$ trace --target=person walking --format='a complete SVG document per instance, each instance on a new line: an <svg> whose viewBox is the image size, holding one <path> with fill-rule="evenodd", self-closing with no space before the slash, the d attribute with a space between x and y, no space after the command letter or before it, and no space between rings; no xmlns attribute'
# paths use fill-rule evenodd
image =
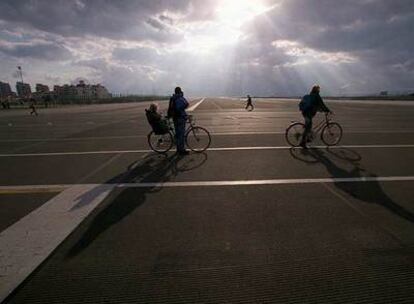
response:
<svg viewBox="0 0 414 304"><path fill-rule="evenodd" d="M36 101L32 96L29 101L30 102L30 106L29 107L31 110L30 115L36 114L34 115L38 116L38 113L36 109Z"/></svg>
<svg viewBox="0 0 414 304"><path fill-rule="evenodd" d="M252 104L252 99L250 95L247 95L247 104L245 108L247 110L250 106L250 110L248 111L253 111L254 109L253 102Z"/></svg>
<svg viewBox="0 0 414 304"><path fill-rule="evenodd" d="M186 108L188 108L189 104L187 100L184 97L184 93L180 87L176 87L173 95L170 99L168 111L168 117L171 117L173 119L175 131L177 151L178 154L183 155L188 155L189 153L185 148L185 130L187 118Z"/></svg>
<svg viewBox="0 0 414 304"><path fill-rule="evenodd" d="M299 105L300 110L304 118L305 124L305 128L300 145L301 146L306 149L309 135L312 129L312 121L317 112L323 112L333 114L333 113L325 104L322 99L320 95L320 85L314 85L311 90L310 94L303 97Z"/></svg>

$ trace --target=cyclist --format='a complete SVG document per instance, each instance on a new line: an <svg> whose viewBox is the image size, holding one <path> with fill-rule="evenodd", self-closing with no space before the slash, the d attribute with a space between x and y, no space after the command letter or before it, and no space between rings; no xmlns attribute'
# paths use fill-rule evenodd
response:
<svg viewBox="0 0 414 304"><path fill-rule="evenodd" d="M185 110L189 105L188 101L184 98L184 94L180 87L176 87L173 95L170 99L168 111L168 116L173 118L176 136L177 153L181 155L187 155L190 153L185 150L185 131L187 116L187 114Z"/></svg>
<svg viewBox="0 0 414 304"><path fill-rule="evenodd" d="M306 144L308 141L308 137L311 132L312 128L312 120L318 111L333 114L333 113L325 104L322 99L320 95L320 85L314 85L309 95L305 95L302 100L300 105L300 109L304 118L305 124L305 128L300 145L301 146L306 149L307 148Z"/></svg>
<svg viewBox="0 0 414 304"><path fill-rule="evenodd" d="M248 111L253 111L254 109L254 108L251 97L250 95L247 95L247 104L245 108L247 110L250 106L250 110Z"/></svg>

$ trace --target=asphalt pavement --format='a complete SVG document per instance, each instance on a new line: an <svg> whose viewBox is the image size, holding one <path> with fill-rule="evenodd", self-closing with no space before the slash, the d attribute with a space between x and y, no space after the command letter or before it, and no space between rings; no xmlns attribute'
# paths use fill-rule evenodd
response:
<svg viewBox="0 0 414 304"><path fill-rule="evenodd" d="M197 124L211 131L212 143L208 151L178 158L173 152L160 156L148 150L147 135L150 130L143 111L150 103L132 103L41 109L37 118L24 110L0 111L0 299L7 303L414 303L414 275L414 102L365 102L326 100L327 105L335 112L334 120L342 125L345 134L339 146L328 148L317 138L308 150L289 148L283 133L292 121L301 120L296 99L253 99L255 111L244 111L245 99L223 98L193 98L192 106L201 101L191 113ZM165 112L168 102L160 100L161 109Z"/></svg>

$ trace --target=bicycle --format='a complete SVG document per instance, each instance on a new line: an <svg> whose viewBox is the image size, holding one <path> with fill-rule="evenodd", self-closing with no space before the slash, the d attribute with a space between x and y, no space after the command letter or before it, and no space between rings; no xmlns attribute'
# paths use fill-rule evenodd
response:
<svg viewBox="0 0 414 304"><path fill-rule="evenodd" d="M323 120L313 128L308 136L307 142L311 142L313 140L315 135L320 131L321 140L328 146L332 146L337 145L340 141L342 137L343 131L341 126L336 122L331 122L331 117L327 112L325 115L325 120ZM293 121L287 128L285 132L285 136L286 140L291 146L296 147L300 146L305 128L305 124L297 121Z"/></svg>
<svg viewBox="0 0 414 304"><path fill-rule="evenodd" d="M195 152L200 153L206 150L210 146L211 142L211 137L209 132L204 128L196 125L192 116L190 114L187 119L188 125L185 132L185 142L187 146L191 151ZM163 134L157 134L154 130L150 132L147 136L149 145L151 149L155 152L160 153L165 153L169 151L173 146L175 142L175 131L171 123L171 119L167 119L168 129L169 131Z"/></svg>

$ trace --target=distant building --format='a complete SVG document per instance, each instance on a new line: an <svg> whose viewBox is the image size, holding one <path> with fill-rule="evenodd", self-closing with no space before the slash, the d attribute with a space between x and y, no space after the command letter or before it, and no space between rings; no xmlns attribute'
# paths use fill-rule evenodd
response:
<svg viewBox="0 0 414 304"><path fill-rule="evenodd" d="M92 92L93 96L97 99L107 99L112 97L111 95L105 87L99 84L92 86Z"/></svg>
<svg viewBox="0 0 414 304"><path fill-rule="evenodd" d="M388 91L381 91L380 94L380 96L388 96Z"/></svg>
<svg viewBox="0 0 414 304"><path fill-rule="evenodd" d="M58 99L65 100L89 100L100 99L111 98L111 95L104 86L100 85L101 84L93 85L85 84L85 81L81 81L76 85L65 85L61 86L55 85L53 90L54 94Z"/></svg>
<svg viewBox="0 0 414 304"><path fill-rule="evenodd" d="M7 97L12 96L14 95L9 84L9 83L0 82L0 97L3 98Z"/></svg>
<svg viewBox="0 0 414 304"><path fill-rule="evenodd" d="M85 100L92 99L93 97L91 86L86 84L85 83L82 79L76 86L77 94L77 98L80 99Z"/></svg>
<svg viewBox="0 0 414 304"><path fill-rule="evenodd" d="M77 97L77 90L75 86L66 84L62 86L55 85L54 88L54 94L55 94L57 98L62 99L69 100L78 98Z"/></svg>
<svg viewBox="0 0 414 304"><path fill-rule="evenodd" d="M32 94L30 84L25 83L21 82L17 82L16 84L16 88L17 94L19 97L28 97Z"/></svg>
<svg viewBox="0 0 414 304"><path fill-rule="evenodd" d="M39 84L40 83L36 84L36 92L40 95L48 94L50 91L48 86L47 85Z"/></svg>

